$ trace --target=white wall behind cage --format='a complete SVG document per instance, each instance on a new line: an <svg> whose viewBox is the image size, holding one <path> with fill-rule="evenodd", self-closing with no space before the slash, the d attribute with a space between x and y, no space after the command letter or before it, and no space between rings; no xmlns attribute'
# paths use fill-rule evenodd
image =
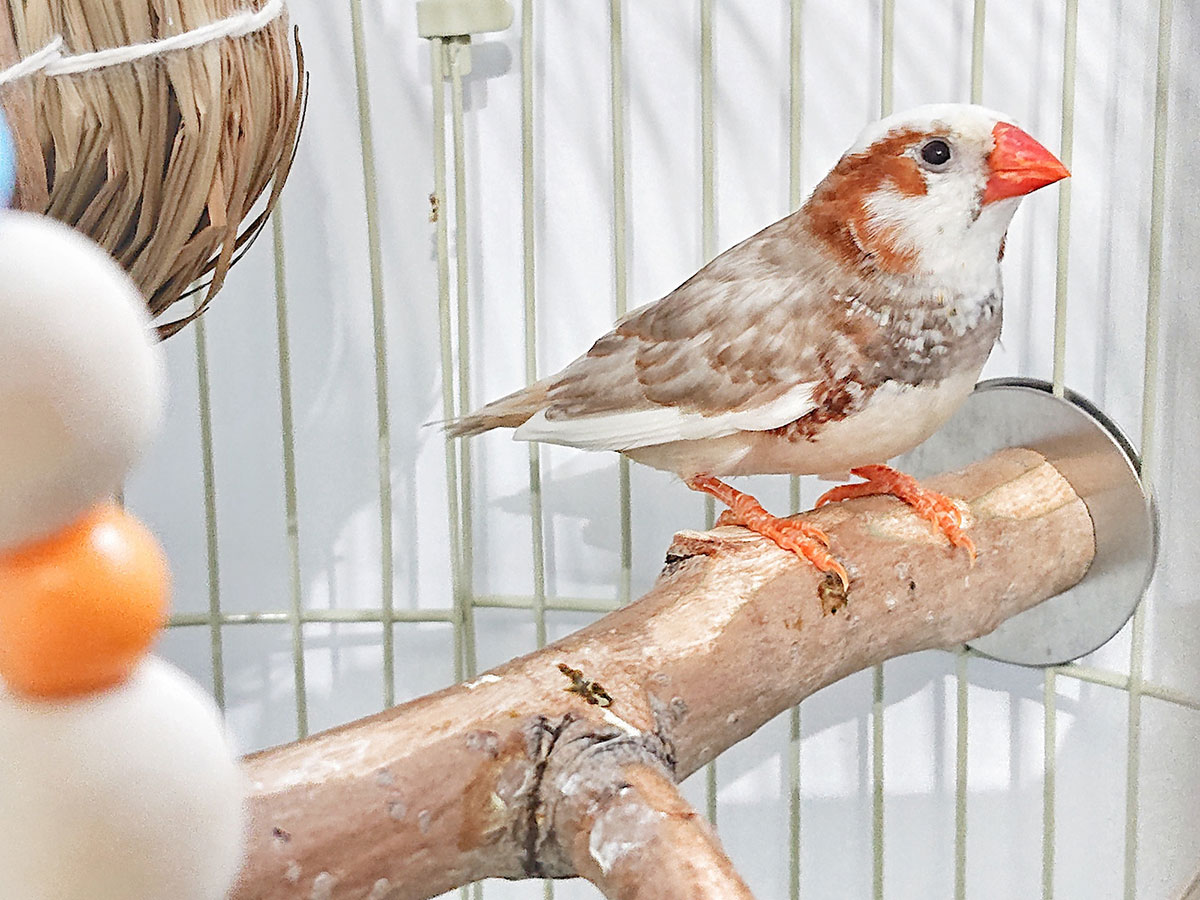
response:
<svg viewBox="0 0 1200 900"><path fill-rule="evenodd" d="M1073 180L1024 202L1007 244L1005 333L984 374L1055 377L1099 403L1147 452L1164 528L1160 569L1143 616L1083 663L1043 673L942 652L923 653L847 679L806 701L797 720L786 715L725 755L688 787L693 801L715 813L724 844L759 897L1178 898L1200 866L1200 692L1196 530L1188 506L1199 485L1192 457L1200 437L1200 371L1188 356L1198 343L1194 137L1200 130L1200 13L1184 2L918 2L524 0L511 30L475 41L456 140L455 98L448 84L438 125L429 44L417 37L412 2L292 0L313 80L306 130L274 230L240 264L200 327L167 343L174 394L168 430L128 487L129 504L160 532L175 565L177 622L163 651L217 691L245 750L276 744L435 689L536 646L542 621L551 640L651 585L672 532L704 523L703 502L664 474L632 467L627 505L616 456L543 448L534 492L528 448L492 434L470 446L468 500L452 504L444 439L424 423L443 418L444 363L453 373L451 399L486 400L524 384L530 346L537 373L557 370L609 327L619 307L656 300L715 253L790 211L880 109L975 97L1010 114L1071 164ZM432 223L436 126L443 128L449 192ZM751 488L776 510L790 504L788 478L758 478ZM456 606L451 506L468 519ZM541 885L487 883L483 897L539 897ZM556 885L556 897L596 896L585 883ZM438 226L446 228L447 268L439 284ZM460 284L469 336L459 334Z"/></svg>

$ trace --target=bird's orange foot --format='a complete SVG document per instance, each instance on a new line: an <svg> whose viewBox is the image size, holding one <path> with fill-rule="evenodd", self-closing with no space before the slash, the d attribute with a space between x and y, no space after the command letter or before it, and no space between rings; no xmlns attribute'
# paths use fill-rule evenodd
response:
<svg viewBox="0 0 1200 900"><path fill-rule="evenodd" d="M844 567L828 550L829 540L826 534L814 525L800 520L779 518L769 514L753 496L736 490L715 477L701 475L685 481L691 489L710 494L729 507L717 520L717 525L737 525L755 532L771 540L782 548L794 552L811 562L819 571L836 575L845 590L849 585L849 577Z"/></svg>
<svg viewBox="0 0 1200 900"><path fill-rule="evenodd" d="M884 465L870 465L851 469L853 475L866 479L862 482L838 486L824 493L816 502L816 506L858 497L882 494L891 494L906 503L920 516L931 522L940 529L954 546L966 548L973 562L976 556L976 549L973 541L962 532L962 514L952 500L941 494L924 488L912 477Z"/></svg>

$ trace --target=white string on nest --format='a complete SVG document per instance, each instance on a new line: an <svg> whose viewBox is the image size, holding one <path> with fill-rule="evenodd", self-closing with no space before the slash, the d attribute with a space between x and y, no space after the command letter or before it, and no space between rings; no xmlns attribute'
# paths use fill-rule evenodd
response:
<svg viewBox="0 0 1200 900"><path fill-rule="evenodd" d="M147 59L167 53L190 49L228 38L236 38L261 30L284 12L284 0L268 0L259 10L248 9L188 31L157 40L73 55L64 52L64 41L61 35L57 36L46 46L8 68L0 72L0 86L39 72L51 77L93 71L116 65Z"/></svg>

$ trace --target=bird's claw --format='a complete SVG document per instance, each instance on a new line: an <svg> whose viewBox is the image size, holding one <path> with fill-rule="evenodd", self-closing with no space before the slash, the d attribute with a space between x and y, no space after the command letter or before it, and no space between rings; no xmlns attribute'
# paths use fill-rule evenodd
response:
<svg viewBox="0 0 1200 900"><path fill-rule="evenodd" d="M714 527L735 526L740 526L741 524L732 510L726 509L720 513L714 523Z"/></svg>
<svg viewBox="0 0 1200 900"><path fill-rule="evenodd" d="M929 521L940 529L953 546L966 548L973 564L977 555L975 543L962 532L963 512L952 499L923 487L912 477L883 465L872 465L853 469L851 473L867 480L861 482L838 486L824 493L816 502L816 506L858 497L885 494L893 495L911 507L916 514Z"/></svg>
<svg viewBox="0 0 1200 900"><path fill-rule="evenodd" d="M716 519L715 526L734 525L744 527L771 540L783 549L793 552L809 561L821 572L835 574L841 582L843 590L848 590L850 579L845 567L829 552L830 540L823 530L804 520L779 518L771 515L752 496L735 490L717 479L707 476L698 476L688 480L689 487L711 494L729 507Z"/></svg>

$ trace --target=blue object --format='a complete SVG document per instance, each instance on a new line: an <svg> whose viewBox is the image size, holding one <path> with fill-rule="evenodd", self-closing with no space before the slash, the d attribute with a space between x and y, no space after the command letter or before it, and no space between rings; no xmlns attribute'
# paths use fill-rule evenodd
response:
<svg viewBox="0 0 1200 900"><path fill-rule="evenodd" d="M3 111L0 109L0 207L7 207L11 200L15 184L16 172L15 147Z"/></svg>

